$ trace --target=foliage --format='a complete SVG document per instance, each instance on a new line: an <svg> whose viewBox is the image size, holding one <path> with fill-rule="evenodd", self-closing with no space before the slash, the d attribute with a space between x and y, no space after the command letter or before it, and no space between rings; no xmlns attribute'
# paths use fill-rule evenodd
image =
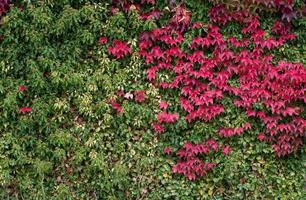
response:
<svg viewBox="0 0 306 200"><path fill-rule="evenodd" d="M295 93L306 80L298 78L305 72L301 64L291 64L298 61L305 63L306 24L304 19L293 19L291 25L291 33L283 28L283 22L275 23L278 18L275 13L263 12L258 21L243 23L229 21L227 26L209 25L208 10L211 4L199 0L185 1L185 5L174 1L90 1L51 0L47 1L18 1L2 19L0 34L4 37L0 42L0 185L0 199L7 199L300 199L304 197L303 184L305 171L303 165L305 148L302 144L299 150L289 156L276 158L269 143L277 142L279 135L273 135L273 141L262 142L256 137L269 128L270 118L276 115L282 119L276 127L282 124L292 126L305 118L305 105L298 95L291 95L284 106L278 107L267 103L270 97L262 98L265 92L258 93L258 102L253 102L252 108L256 112L264 112L266 116L250 117L248 110L240 99L252 99L249 92L236 94L226 90L243 87L246 91L258 89L248 87L244 73L252 75L252 70L248 72L245 65L249 60L243 57L243 49L250 54L257 46L264 51L250 60L265 64L265 69L253 63L257 70L272 83L290 78L279 87L293 88ZM203 95L202 101L189 93L198 88L203 89L198 85L183 90L184 83L193 85L193 81L181 83L178 75L187 75L204 85L214 80L218 80ZM217 79L207 79L198 73L203 58L200 51L204 52L207 60L217 59L221 66L208 69ZM200 107L211 106L219 108L212 112L202 108L202 114L189 121L185 117ZM266 35L260 35L252 40L253 29L240 30L254 22L258 22L257 29L262 29ZM180 67L180 60L193 65L189 71ZM215 44L204 44L202 38L212 36ZM238 73L234 73L235 66L226 65L239 58L237 65ZM272 90L275 99L282 100L283 94ZM283 132L291 137L292 131L284 127ZM295 40L286 41L292 33L297 36ZM226 42L227 51L218 49ZM187 175L192 181L171 171ZM282 46L273 41L284 39ZM224 72L234 70L230 77ZM260 89L269 90L263 85L259 85ZM245 45L242 38L248 40L249 44ZM304 140L303 134L296 137ZM271 62L268 55L274 55ZM205 166L197 171L197 166Z"/></svg>
<svg viewBox="0 0 306 200"><path fill-rule="evenodd" d="M10 0L1 0L0 3L0 20L2 16L6 13L10 6L9 3L10 5Z"/></svg>
<svg viewBox="0 0 306 200"><path fill-rule="evenodd" d="M236 11L240 12L241 10L249 12L256 14L263 11L272 12L280 12L281 14L281 19L289 22L293 19L305 16L306 12L306 6L302 1L298 0L211 0L209 1L216 5L216 7L222 8L226 7L226 14L232 15L231 14L233 13L230 12Z"/></svg>
<svg viewBox="0 0 306 200"><path fill-rule="evenodd" d="M305 111L303 107L306 102L305 95L306 71L301 63L292 63L279 60L275 66L273 62L273 54L266 52L272 49L282 46L286 41L295 39L295 35L290 32L290 26L279 21L275 22L271 31L274 36L269 36L261 27L257 16L239 14L229 19L214 8L209 11L212 22L225 22L236 21L244 25L241 29L242 36L238 39L231 35L226 38L221 34L218 26L209 24L205 34L194 36L184 49L186 39L182 35L190 23L190 15L185 8L175 8L176 13L166 26L147 32L147 36L140 41L140 54L150 66L147 72L147 78L152 81L161 88L179 90L179 97L181 106L186 113L185 119L188 123L199 119L207 122L224 112L224 106L219 103L224 96L232 96L235 105L244 109L248 117L256 117L265 123L266 130L258 136L262 141L273 142L273 148L277 156L287 155L296 151L304 144L305 137L306 121L300 117ZM221 128L218 135L227 137L241 134L245 129L250 129L252 125L248 123L242 128ZM174 119L178 120L178 115L174 116L163 112L156 117L160 125L155 123L155 127L160 126L162 122L173 123ZM158 71L170 71L165 82L157 76ZM239 86L233 86L229 82L237 81ZM173 21L181 22L173 26ZM164 120L160 120L162 114ZM159 127L158 132L162 132Z"/></svg>

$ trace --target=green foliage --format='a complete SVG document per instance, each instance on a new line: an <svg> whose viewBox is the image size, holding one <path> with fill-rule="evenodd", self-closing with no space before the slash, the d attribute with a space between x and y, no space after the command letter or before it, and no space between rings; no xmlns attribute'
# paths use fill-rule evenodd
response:
<svg viewBox="0 0 306 200"><path fill-rule="evenodd" d="M197 122L189 126L182 117L177 124L171 125L161 137L152 132L151 126L156 114L160 112L158 104L161 99L160 91L146 81L144 73L145 65L137 53L137 40L139 33L159 26L154 20L144 22L139 20L137 12L131 11L127 13L119 12L109 17L107 0L95 5L90 1L50 0L52 1L26 1L23 11L15 7L4 17L0 32L4 37L0 44L0 198L5 199L303 199L303 177L305 173L300 156L276 160L269 146L256 140L256 134L263 128L259 126L237 138L218 140L222 143L231 145L235 151L226 158L220 154L216 159L220 166L199 181L191 182L180 176L172 175L171 168L175 161L172 157L163 155L162 151L165 146L171 146L176 150L186 141L200 142L207 138L216 137L216 129L221 125L229 127L239 126L245 122L246 118L242 111L233 105L232 99L224 99L223 103L227 109L224 114L209 123ZM279 55L290 60L300 60L305 63L305 33L302 28L306 26L305 20L293 21L294 29L298 36L298 40L279 51ZM131 91L146 90L146 100L142 105L128 99L122 102L124 113L118 116L111 108L107 100L114 97L117 90ZM130 56L117 60L108 55L106 46L97 43L100 36L106 36L109 40L118 39L127 41L133 50ZM208 4L198 1L186 1L186 5L195 13L193 21L208 21L207 17ZM179 108L174 106L178 100L175 94L170 94L164 99L171 103L170 110L181 112ZM25 105L33 107L33 112L23 116L17 109ZM18 85L27 85L27 90L22 93L18 91ZM231 30L222 30L229 33L236 31L234 24ZM233 85L240 84L233 80Z"/></svg>

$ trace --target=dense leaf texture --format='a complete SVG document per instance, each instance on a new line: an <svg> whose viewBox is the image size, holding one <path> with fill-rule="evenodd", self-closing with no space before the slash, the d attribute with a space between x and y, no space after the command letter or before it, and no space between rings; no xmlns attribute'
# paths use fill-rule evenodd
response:
<svg viewBox="0 0 306 200"><path fill-rule="evenodd" d="M46 1L0 1L1 20L0 37L0 199L303 199L304 178L303 155L305 151L305 66L306 23L302 16L304 5L302 1L214 1L190 0L186 1L124 0L103 1L89 0L50 0Z"/></svg>

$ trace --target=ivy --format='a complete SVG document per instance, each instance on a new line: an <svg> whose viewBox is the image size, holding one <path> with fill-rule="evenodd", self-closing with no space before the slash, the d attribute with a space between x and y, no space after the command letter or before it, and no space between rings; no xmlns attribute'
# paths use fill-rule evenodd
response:
<svg viewBox="0 0 306 200"><path fill-rule="evenodd" d="M305 45L304 20L298 17L283 17L277 12L270 12L261 5L260 17L250 10L242 15L226 4L220 7L210 1L141 1L50 0L46 1L12 1L9 7L6 1L0 1L1 18L0 37L0 195L1 199L209 199L303 199L303 160L304 144L296 143L300 138L304 143L303 122L305 116L303 96L305 61L303 54ZM293 12L299 12L304 5L303 1L295 1ZM279 141L287 141L291 148L283 148ZM274 130L279 132L274 135L270 133ZM1 10L5 4L5 13Z"/></svg>

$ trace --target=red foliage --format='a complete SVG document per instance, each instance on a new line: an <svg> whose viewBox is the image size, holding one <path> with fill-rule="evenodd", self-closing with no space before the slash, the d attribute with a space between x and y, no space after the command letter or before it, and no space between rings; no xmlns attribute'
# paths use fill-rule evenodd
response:
<svg viewBox="0 0 306 200"><path fill-rule="evenodd" d="M137 91L134 92L135 96L135 101L141 103L145 101L145 91L141 90Z"/></svg>
<svg viewBox="0 0 306 200"><path fill-rule="evenodd" d="M160 101L160 104L159 105L161 109L166 110L168 108L169 104L168 103L164 101Z"/></svg>
<svg viewBox="0 0 306 200"><path fill-rule="evenodd" d="M227 155L231 153L231 148L228 146L224 146L222 149L222 153L225 155Z"/></svg>
<svg viewBox="0 0 306 200"><path fill-rule="evenodd" d="M100 37L98 42L100 43L98 44L103 44L107 43L108 40L107 37Z"/></svg>
<svg viewBox="0 0 306 200"><path fill-rule="evenodd" d="M117 59L123 58L125 56L130 53L131 53L131 49L126 42L119 40L113 40L112 43L112 47L109 47L108 50L109 54L110 54L116 58Z"/></svg>
<svg viewBox="0 0 306 200"><path fill-rule="evenodd" d="M109 101L113 109L119 114L123 112L123 110L119 103L118 103L113 99L112 99Z"/></svg>
<svg viewBox="0 0 306 200"><path fill-rule="evenodd" d="M185 175L189 180L194 180L205 175L206 173L215 167L215 163L211 163L211 162L206 163L200 159L198 158L190 158L186 160L181 160L175 165L172 168L173 173L177 173Z"/></svg>
<svg viewBox="0 0 306 200"><path fill-rule="evenodd" d="M157 20L160 19L161 13L161 11L157 9L155 9L149 12L145 13L143 13L141 14L141 18L142 20L155 19Z"/></svg>
<svg viewBox="0 0 306 200"><path fill-rule="evenodd" d="M3 15L9 10L11 1L9 0L1 0L0 3L0 20L2 15Z"/></svg>
<svg viewBox="0 0 306 200"><path fill-rule="evenodd" d="M303 11L305 7L298 9L294 9L294 0L249 0L227 1L222 1L222 3L218 0L209 0L215 5L211 10L210 15L211 19L215 22L217 22L222 25L234 19L236 20L243 16L247 13L258 14L258 10L264 10L277 11L281 13L281 19L285 21L289 22L293 19L300 17L304 14Z"/></svg>
<svg viewBox="0 0 306 200"><path fill-rule="evenodd" d="M243 131L247 130L251 128L251 125L248 123L246 123L243 127L237 128L219 128L218 133L221 136L225 137L229 137L242 134L243 132Z"/></svg>
<svg viewBox="0 0 306 200"><path fill-rule="evenodd" d="M23 114L29 113L32 112L32 108L27 106L19 108L19 112Z"/></svg>
<svg viewBox="0 0 306 200"><path fill-rule="evenodd" d="M158 113L157 119L159 123L173 123L178 120L179 116L177 113L171 114L172 113L163 112L159 114Z"/></svg>
<svg viewBox="0 0 306 200"><path fill-rule="evenodd" d="M179 5L173 9L172 10L174 13L173 17L170 19L169 23L170 27L171 27L178 31L183 32L188 29L189 26L191 21L191 12L189 11L181 4L182 5Z"/></svg>
<svg viewBox="0 0 306 200"><path fill-rule="evenodd" d="M164 149L164 153L168 155L170 155L173 151L174 150L170 147L165 147Z"/></svg>
<svg viewBox="0 0 306 200"><path fill-rule="evenodd" d="M245 109L247 116L259 118L266 125L266 131L258 136L260 140L274 143L273 148L276 154L280 156L295 152L303 143L305 136L305 120L298 116L305 110L298 102L306 102L305 94L306 76L306 71L303 65L299 63L291 63L282 61L273 65L273 55L269 54L269 50L282 46L286 41L294 39L295 35L290 32L290 27L287 22L276 21L272 29L275 36L266 37L266 32L260 28L259 18L251 15L245 11L237 11L229 14L224 10L224 6L220 5L209 10L212 21L222 24L232 21L237 21L244 25L242 32L244 36L240 41L232 36L225 39L216 25L208 25L208 30L206 35L193 38L188 50L182 50L181 45L184 39L182 32L186 30L189 25L190 14L180 6L167 26L144 33L140 39L140 54L150 66L147 72L148 79L155 82L159 80L158 72L162 70L171 73L175 77L169 82L158 82L161 89L180 89L180 104L186 114L185 119L189 122L200 119L205 121L209 121L222 113L224 109L220 102L224 95L236 95L235 106ZM220 128L218 132L220 136L227 137L240 134L251 127L248 123L240 128ZM157 116L158 123L172 123L178 119L171 114L164 112ZM237 76L240 87L234 87L228 84L228 80L232 79ZM254 108L255 104L260 104L265 110L259 111ZM204 49L210 49L213 53L209 55L204 54ZM280 124L284 119L288 120L286 124ZM198 22L193 28L199 27ZM184 20L179 20L184 15ZM253 50L248 46L254 46Z"/></svg>
<svg viewBox="0 0 306 200"><path fill-rule="evenodd" d="M141 34L139 41L139 54L149 66L146 72L148 80L162 89L174 89L180 92L179 100L185 120L190 123L196 120L201 120L208 122L225 111L220 102L224 96L230 96L235 98L234 105L243 109L248 117L260 119L265 127L263 132L257 135L259 141L271 143L276 156L284 156L295 152L305 143L306 121L300 116L305 110L305 105L306 70L302 64L280 61L276 64L270 51L283 45L286 41L295 39L295 35L290 32L290 20L299 14L293 10L293 0L271 0L267 1L257 0L253 1L240 1L244 3L253 3L275 8L282 12L282 21L276 21L271 30L272 34L268 37L265 31L260 26L259 16L246 9L228 10L224 4L216 4L209 12L210 19L213 24L191 23L191 13L181 4L175 6L175 1L170 1L169 6L173 15L165 26ZM215 140L209 140L201 144L186 143L183 148L177 150L177 156L181 159L172 169L174 173L184 174L188 179L193 180L204 175L217 164L210 162L204 163L199 156L214 154L220 151L225 155L231 154L232 149L228 146L221 147ZM152 124L154 131L160 134L164 133L166 123L171 124L179 120L178 113L167 113L168 103L161 101L160 106L164 111L156 116L157 121ZM243 26L241 32L243 37L239 39L232 36L225 39L218 28L232 21L236 21ZM118 59L132 52L125 42L115 40L109 49L109 53ZM246 130L251 129L251 124L247 122L242 127L228 128L220 127L217 134L222 137L229 137L242 134ZM140 5L144 3L156 4L154 0L144 0L135 6L143 20L160 18L161 11L152 9L147 13L141 13ZM192 38L187 50L183 44L185 39L183 34L190 29L206 28L205 34ZM125 0L114 0L122 3L121 8L127 11L132 7L131 1ZM160 71L169 74L172 80L160 81L159 76ZM141 103L144 99L144 95L135 93L135 100ZM231 79L239 82L239 86L234 87L228 83ZM172 154L172 147L165 147L164 154Z"/></svg>
<svg viewBox="0 0 306 200"><path fill-rule="evenodd" d="M164 131L164 126L158 123L154 123L152 126L155 131L156 132L160 134L162 134Z"/></svg>
<svg viewBox="0 0 306 200"><path fill-rule="evenodd" d="M123 90L118 90L116 93L116 94L118 97L122 97L126 95L125 94Z"/></svg>
<svg viewBox="0 0 306 200"><path fill-rule="evenodd" d="M18 88L19 93L20 92L23 92L27 90L27 87L24 85L20 85Z"/></svg>
<svg viewBox="0 0 306 200"><path fill-rule="evenodd" d="M181 160L178 161L177 164L172 167L173 172L185 175L189 180L194 180L203 176L210 170L214 168L216 164L212 162L206 162L208 163L203 162L200 158L200 156L206 155L207 156L218 153L220 144L219 145L215 140L211 139L199 144L185 143L183 148L182 148L177 151L177 155ZM228 146L224 146L222 149L223 154L227 155L231 152L231 148Z"/></svg>

